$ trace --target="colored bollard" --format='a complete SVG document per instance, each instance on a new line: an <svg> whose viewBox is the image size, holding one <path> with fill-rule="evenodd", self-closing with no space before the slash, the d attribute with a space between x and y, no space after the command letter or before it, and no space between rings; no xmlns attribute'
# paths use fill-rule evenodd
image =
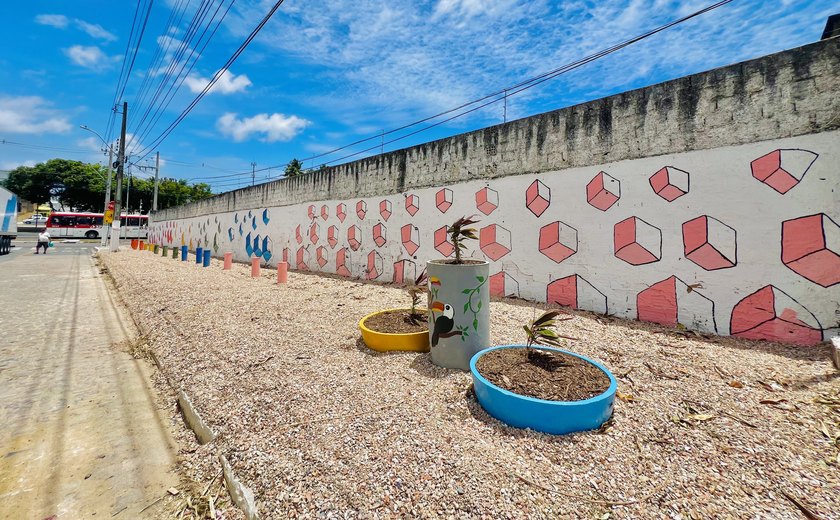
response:
<svg viewBox="0 0 840 520"><path fill-rule="evenodd" d="M181 249L181 260L185 262L188 260L188 246L182 244Z"/></svg>
<svg viewBox="0 0 840 520"><path fill-rule="evenodd" d="M283 284L287 283L288 269L288 263L283 261L282 261L277 264L277 284Z"/></svg>
<svg viewBox="0 0 840 520"><path fill-rule="evenodd" d="M145 250L145 245L144 241L140 240L139 243L139 250Z"/></svg>
<svg viewBox="0 0 840 520"><path fill-rule="evenodd" d="M162 250L161 255L163 257L167 257L168 255L168 246L162 246Z"/></svg>
<svg viewBox="0 0 840 520"><path fill-rule="evenodd" d="M223 270L230 270L232 266L232 262L233 254L232 252L226 252L224 255L224 259Z"/></svg>
<svg viewBox="0 0 840 520"><path fill-rule="evenodd" d="M175 246L172 247L171 255L172 259L177 259L178 253L178 248Z"/></svg>
<svg viewBox="0 0 840 520"><path fill-rule="evenodd" d="M131 248L136 250L137 248L138 250L138 240L136 239L132 239L130 243L131 243Z"/></svg>
<svg viewBox="0 0 840 520"><path fill-rule="evenodd" d="M258 258L252 258L251 263L251 276L255 278L259 277L260 275L260 259Z"/></svg>
<svg viewBox="0 0 840 520"><path fill-rule="evenodd" d="M203 251L203 267L209 267L211 259L211 250L207 249Z"/></svg>
<svg viewBox="0 0 840 520"><path fill-rule="evenodd" d="M203 248L197 246L196 251L196 264L200 264L202 263L203 255Z"/></svg>
<svg viewBox="0 0 840 520"><path fill-rule="evenodd" d="M159 250L159 246L158 244L154 244L153 247L153 252L156 256L157 255Z"/></svg>

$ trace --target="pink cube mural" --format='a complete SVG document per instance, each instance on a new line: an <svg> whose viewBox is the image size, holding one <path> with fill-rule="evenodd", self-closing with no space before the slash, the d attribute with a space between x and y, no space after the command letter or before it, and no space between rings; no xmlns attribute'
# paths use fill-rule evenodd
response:
<svg viewBox="0 0 840 520"><path fill-rule="evenodd" d="M385 199L380 202L379 207L379 211L381 216L383 220L387 222L392 214L392 204L390 200Z"/></svg>
<svg viewBox="0 0 840 520"><path fill-rule="evenodd" d="M377 278L382 275L383 271L383 259L381 255L376 251L370 251L367 258L367 267L366 271L368 280L373 280Z"/></svg>
<svg viewBox="0 0 840 520"><path fill-rule="evenodd" d="M536 217L540 217L550 204L551 193L549 188L539 180L534 180L529 186L526 191L526 206Z"/></svg>
<svg viewBox="0 0 840 520"><path fill-rule="evenodd" d="M489 284L489 291L491 296L498 297L506 297L510 296L517 297L520 295L518 281L509 274L503 271L497 273L490 276L488 280Z"/></svg>
<svg viewBox="0 0 840 520"><path fill-rule="evenodd" d="M356 203L356 211L357 217L361 220L365 218L367 210L367 201L361 200Z"/></svg>
<svg viewBox="0 0 840 520"><path fill-rule="evenodd" d="M576 274L557 279L551 282L547 285L546 292L546 302L568 307L575 309L585 309L605 314L608 312L607 301L607 297L584 278Z"/></svg>
<svg viewBox="0 0 840 520"><path fill-rule="evenodd" d="M601 171L587 184L586 188L587 202L594 207L602 211L606 211L616 203L620 197L620 182L616 179L605 172Z"/></svg>
<svg viewBox="0 0 840 520"><path fill-rule="evenodd" d="M656 194L670 203L689 192L689 173L671 166L666 166L658 171L650 177L649 181L652 188Z"/></svg>
<svg viewBox="0 0 840 520"><path fill-rule="evenodd" d="M498 192L488 187L485 187L476 192L475 196L476 206L479 211L485 215L489 215L498 208L499 203Z"/></svg>
<svg viewBox="0 0 840 520"><path fill-rule="evenodd" d="M444 188L439 190L436 194L435 198L436 204L437 209L442 213L446 213L452 205L453 201L453 194L452 189Z"/></svg>
<svg viewBox="0 0 840 520"><path fill-rule="evenodd" d="M801 276L823 287L829 287L840 283L840 226L824 213L819 213L782 222L782 263Z"/></svg>
<svg viewBox="0 0 840 520"><path fill-rule="evenodd" d="M409 215L414 216L419 210L419 198L416 194L412 194L405 197L405 206L406 210Z"/></svg>
<svg viewBox="0 0 840 520"><path fill-rule="evenodd" d="M378 223L372 228L373 240L377 247L382 247L386 243L387 239L387 231L385 227L382 223Z"/></svg>
<svg viewBox="0 0 840 520"><path fill-rule="evenodd" d="M685 257L704 269L709 271L734 267L737 263L737 235L734 229L714 218L704 215L683 223L682 228Z"/></svg>
<svg viewBox="0 0 840 520"><path fill-rule="evenodd" d="M434 239L435 249L444 256L447 257L451 256L454 252L454 246L449 240L447 230L447 226L443 226L434 231Z"/></svg>
<svg viewBox="0 0 840 520"><path fill-rule="evenodd" d="M696 287L690 286L674 275L650 286L638 293L636 298L637 310L637 319L672 326L680 324L693 329L711 332L717 332L714 302L698 292Z"/></svg>
<svg viewBox="0 0 840 520"><path fill-rule="evenodd" d="M419 248L419 230L413 224L407 224L402 226L400 231L402 244L406 251L410 255L414 255Z"/></svg>
<svg viewBox="0 0 840 520"><path fill-rule="evenodd" d="M480 248L484 254L494 261L498 260L511 252L511 235L510 231L503 227L496 224L491 224L480 229L479 236Z"/></svg>
<svg viewBox="0 0 840 520"><path fill-rule="evenodd" d="M817 159L819 154L806 150L796 149L777 149L751 162L752 176L782 194L786 193L800 182Z"/></svg>
<svg viewBox="0 0 840 520"><path fill-rule="evenodd" d="M327 238L328 243L330 248L334 249L338 242L338 228L332 224L328 229Z"/></svg>
<svg viewBox="0 0 840 520"><path fill-rule="evenodd" d="M347 266L349 263L349 251L345 248L341 248L336 254L336 274L341 276L350 277L352 274Z"/></svg>
<svg viewBox="0 0 840 520"><path fill-rule="evenodd" d="M357 251L361 245L361 231L359 227L355 225L348 227L347 234L347 238L348 244L353 251Z"/></svg>
<svg viewBox="0 0 840 520"><path fill-rule="evenodd" d="M577 230L560 221L556 221L541 227L539 235L539 252L557 263L560 263L577 252L578 246L578 237Z"/></svg>
<svg viewBox="0 0 840 520"><path fill-rule="evenodd" d="M813 344L822 341L822 327L813 314L787 294L773 285L767 285L738 302L733 308L730 321L730 335L751 339L767 340L806 345Z"/></svg>
<svg viewBox="0 0 840 520"><path fill-rule="evenodd" d="M617 223L614 227L614 253L616 257L632 265L641 265L659 261L662 253L662 231L639 218L634 216Z"/></svg>
<svg viewBox="0 0 840 520"><path fill-rule="evenodd" d="M343 223L346 217L346 204L344 203L339 203L336 207L336 216L339 220L342 224Z"/></svg>

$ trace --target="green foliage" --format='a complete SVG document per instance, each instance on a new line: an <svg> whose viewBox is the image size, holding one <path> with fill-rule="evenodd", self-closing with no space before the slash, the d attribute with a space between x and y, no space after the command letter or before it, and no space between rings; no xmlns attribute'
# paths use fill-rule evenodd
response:
<svg viewBox="0 0 840 520"><path fill-rule="evenodd" d="M38 204L51 203L56 198L64 207L79 211L101 212L103 208L104 195L108 172L107 168L99 165L61 159L54 159L30 167L22 166L11 171L3 186L15 193L23 199ZM168 178L162 178L159 184L158 207L162 209L210 197L212 193L209 185L204 183L189 185L187 181ZM123 197L130 190L128 211L135 212L139 210L141 201L144 210L150 209L153 197L154 180L132 178L130 186L127 174L124 178ZM116 185L116 173L113 171L112 190Z"/></svg>
<svg viewBox="0 0 840 520"><path fill-rule="evenodd" d="M462 264L462 252L467 246L463 243L467 240L474 240L478 239L475 228L466 227L480 222L477 220L473 220L475 216L469 217L462 217L455 221L447 230L454 248L455 256L455 264Z"/></svg>
<svg viewBox="0 0 840 520"><path fill-rule="evenodd" d="M555 330L558 322L571 320L573 317L557 318L564 312L556 310L546 312L523 327L527 337L527 341L526 346L529 348L536 344L555 346L563 346L561 339L575 340L575 338L558 334Z"/></svg>
<svg viewBox="0 0 840 520"><path fill-rule="evenodd" d="M303 174L303 164L298 159L294 158L287 164L284 174L287 177L291 177L298 176Z"/></svg>

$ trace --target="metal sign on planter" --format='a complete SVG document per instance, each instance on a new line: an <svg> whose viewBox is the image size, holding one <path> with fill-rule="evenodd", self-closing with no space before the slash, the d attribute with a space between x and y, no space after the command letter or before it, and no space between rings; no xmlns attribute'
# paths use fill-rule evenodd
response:
<svg viewBox="0 0 840 520"><path fill-rule="evenodd" d="M104 214L103 220L105 224L112 224L113 220L115 205L114 201L110 201L106 210Z"/></svg>

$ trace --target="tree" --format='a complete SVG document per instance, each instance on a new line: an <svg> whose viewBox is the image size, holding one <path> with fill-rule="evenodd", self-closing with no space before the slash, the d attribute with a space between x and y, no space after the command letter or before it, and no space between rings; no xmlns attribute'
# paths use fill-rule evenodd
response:
<svg viewBox="0 0 840 520"><path fill-rule="evenodd" d="M300 161L295 158L293 158L287 165L285 169L285 177L292 177L297 176L303 174L303 165Z"/></svg>

